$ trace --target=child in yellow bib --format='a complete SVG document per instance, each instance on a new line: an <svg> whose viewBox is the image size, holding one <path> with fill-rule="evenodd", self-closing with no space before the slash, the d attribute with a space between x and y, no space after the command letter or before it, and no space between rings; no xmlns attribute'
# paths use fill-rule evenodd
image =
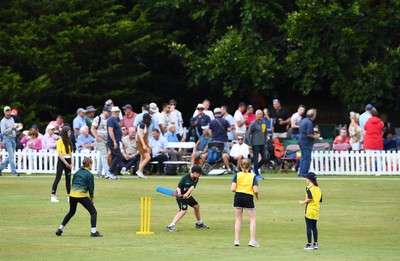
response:
<svg viewBox="0 0 400 261"><path fill-rule="evenodd" d="M242 220L243 209L245 208L250 220L250 240L248 245L252 247L260 247L259 243L255 240L256 230L256 218L253 197L254 195L258 200L258 182L255 174L250 172L251 166L251 161L248 159L243 159L240 163L242 171L235 174L232 181L231 190L233 192L235 192L234 203L234 207L236 211L235 234L235 238L234 245L239 247L239 238Z"/></svg>
<svg viewBox="0 0 400 261"><path fill-rule="evenodd" d="M316 173L310 172L306 174L306 181L308 185L306 188L306 199L303 201L300 200L299 203L301 205L306 205L305 210L305 216L307 236L308 242L304 249L307 250L319 249L318 242L318 238L317 221L319 218L320 204L322 201L322 192L318 186ZM313 232L314 242L315 243L311 244L311 232Z"/></svg>

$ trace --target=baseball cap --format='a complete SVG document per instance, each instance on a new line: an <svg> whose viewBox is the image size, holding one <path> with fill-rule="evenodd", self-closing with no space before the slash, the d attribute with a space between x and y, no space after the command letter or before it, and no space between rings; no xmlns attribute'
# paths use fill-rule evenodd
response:
<svg viewBox="0 0 400 261"><path fill-rule="evenodd" d="M252 108L254 107L252 105L248 105L247 108L247 109Z"/></svg>
<svg viewBox="0 0 400 261"><path fill-rule="evenodd" d="M106 105L103 109L103 111L111 112L111 109L107 106Z"/></svg>
<svg viewBox="0 0 400 261"><path fill-rule="evenodd" d="M306 178L310 179L312 181L316 181L317 177L317 175L313 172L308 172L305 177Z"/></svg>
<svg viewBox="0 0 400 261"><path fill-rule="evenodd" d="M4 108L4 112L9 111L7 110L11 110L10 106L5 106Z"/></svg>
<svg viewBox="0 0 400 261"><path fill-rule="evenodd" d="M199 103L196 108L199 109L204 109L204 105L201 103Z"/></svg>
<svg viewBox="0 0 400 261"><path fill-rule="evenodd" d="M204 125L206 126L202 126L200 127L204 130L209 130L209 125Z"/></svg>
<svg viewBox="0 0 400 261"><path fill-rule="evenodd" d="M14 108L12 108L11 113L13 115L18 115L19 111L18 113L18 109Z"/></svg>
<svg viewBox="0 0 400 261"><path fill-rule="evenodd" d="M215 108L213 112L215 113L213 114L221 114L222 113L221 108L217 107L218 108Z"/></svg>
<svg viewBox="0 0 400 261"><path fill-rule="evenodd" d="M371 104L367 104L365 107L365 110L369 110L369 111L373 109L373 106Z"/></svg>
<svg viewBox="0 0 400 261"><path fill-rule="evenodd" d="M121 108L125 110L126 109L131 109L132 111L132 105L130 104L127 104Z"/></svg>
<svg viewBox="0 0 400 261"><path fill-rule="evenodd" d="M111 108L111 112L119 112L120 110L118 106L114 106Z"/></svg>
<svg viewBox="0 0 400 261"><path fill-rule="evenodd" d="M84 108L80 108L77 110L77 114L82 113L86 113L86 110L82 109Z"/></svg>
<svg viewBox="0 0 400 261"><path fill-rule="evenodd" d="M49 124L47 127L48 131L49 129L53 129L54 131L55 127L56 126Z"/></svg>
<svg viewBox="0 0 400 261"><path fill-rule="evenodd" d="M198 173L203 174L203 171L201 167L202 166L196 165L192 167L191 172L193 173L194 172Z"/></svg>

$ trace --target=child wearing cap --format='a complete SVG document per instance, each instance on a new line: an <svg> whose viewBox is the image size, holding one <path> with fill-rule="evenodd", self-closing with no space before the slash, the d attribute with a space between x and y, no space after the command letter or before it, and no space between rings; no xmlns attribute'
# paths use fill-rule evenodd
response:
<svg viewBox="0 0 400 261"><path fill-rule="evenodd" d="M255 240L256 230L256 218L254 202L253 197L255 196L258 201L258 182L255 174L250 172L251 166L251 159L243 159L240 163L241 168L243 171L235 174L232 181L231 190L233 192L235 192L234 203L233 205L235 209L236 214L235 231L235 238L234 245L239 247L239 238L242 220L243 209L245 208L250 220L250 240L247 246L254 247L260 247L259 243Z"/></svg>
<svg viewBox="0 0 400 261"><path fill-rule="evenodd" d="M208 229L209 227L201 220L200 211L200 207L197 201L191 195L192 191L196 188L199 178L202 173L202 168L198 165L192 166L191 172L183 176L178 184L177 189L176 201L177 201L180 211L176 215L170 225L166 228L168 232L177 232L178 230L175 226L180 220L186 214L188 206L191 206L194 210L195 216L197 220L195 227L198 228Z"/></svg>
<svg viewBox="0 0 400 261"><path fill-rule="evenodd" d="M308 172L305 177L308 185L306 188L306 198L304 201L300 200L299 203L301 205L306 205L305 210L305 215L307 238L308 242L304 248L304 250L311 250L319 248L318 243L318 238L317 221L319 218L320 203L322 202L322 193L319 187L318 188L317 178L316 174L312 172ZM314 244L311 244L311 231L313 234L314 240Z"/></svg>

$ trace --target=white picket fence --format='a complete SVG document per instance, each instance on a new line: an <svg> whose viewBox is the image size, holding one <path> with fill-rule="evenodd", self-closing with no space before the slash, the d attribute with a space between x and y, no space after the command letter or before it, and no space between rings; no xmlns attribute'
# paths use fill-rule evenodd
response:
<svg viewBox="0 0 400 261"><path fill-rule="evenodd" d="M55 151L48 151L41 150L37 151L15 151L15 158L17 170L18 173L34 174L35 173L46 173L55 174L57 165L58 157L58 153ZM73 157L74 161L73 171L78 170L82 161L84 157L88 157L92 158L93 162L92 169L91 168L92 173L97 173L96 171L99 167L100 152L94 151L89 152L73 153ZM2 162L9 155L3 148L0 152L1 160ZM11 172L9 163L8 166L2 172Z"/></svg>
<svg viewBox="0 0 400 261"><path fill-rule="evenodd" d="M400 175L400 152L392 151L378 151L374 152L358 151L313 151L312 158L312 162L309 170L315 172L318 174L353 175Z"/></svg>
<svg viewBox="0 0 400 261"><path fill-rule="evenodd" d="M310 169L320 175L328 174L343 175L400 175L400 152L394 152L379 151L375 152L355 151L330 151L313 151ZM35 173L44 173L55 174L57 165L58 157L57 152L41 151L25 152L27 151L16 151L15 156L16 164L18 173L34 174ZM93 161L92 169L92 173L96 173L100 163L100 152L92 151L91 152L73 153L74 162L74 166L73 170L78 170L84 157L91 157ZM1 160L5 159L9 155L3 148L0 152ZM2 172L11 172L9 165Z"/></svg>

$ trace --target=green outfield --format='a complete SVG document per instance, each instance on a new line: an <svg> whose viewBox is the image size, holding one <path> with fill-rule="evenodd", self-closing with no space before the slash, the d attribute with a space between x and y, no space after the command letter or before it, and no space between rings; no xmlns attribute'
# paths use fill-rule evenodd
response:
<svg viewBox="0 0 400 261"><path fill-rule="evenodd" d="M266 175L266 179L260 182L260 200L256 202L257 212L257 239L261 246L257 249L248 247L248 220L245 216L241 237L241 246L234 248L234 211L232 207L233 195L230 191L230 184L232 176L202 177L194 194L201 206L202 220L210 226L209 230L196 229L194 216L192 209L176 227L181 230L176 233L167 232L165 228L170 222L177 211L177 206L173 197L168 197L155 191L156 186L175 188L180 177L151 177L146 180L130 177L115 181L100 179L95 179L96 189L95 205L98 212L98 230L104 234L104 238L90 238L89 214L79 205L77 213L65 229L61 238L54 235L69 207L63 178L58 188L59 203L50 203L50 194L53 177L49 175L41 175L13 177L4 174L0 179L0 260L400 260L400 177L381 176L343 177L338 176L320 177L319 181L323 196L320 219L318 223L320 250L303 251L306 241L304 215L304 207L297 204L298 200L304 198L305 181L294 174L274 174ZM139 205L141 196L152 196L151 231L155 232L155 236L138 236L134 233L139 230Z"/></svg>

